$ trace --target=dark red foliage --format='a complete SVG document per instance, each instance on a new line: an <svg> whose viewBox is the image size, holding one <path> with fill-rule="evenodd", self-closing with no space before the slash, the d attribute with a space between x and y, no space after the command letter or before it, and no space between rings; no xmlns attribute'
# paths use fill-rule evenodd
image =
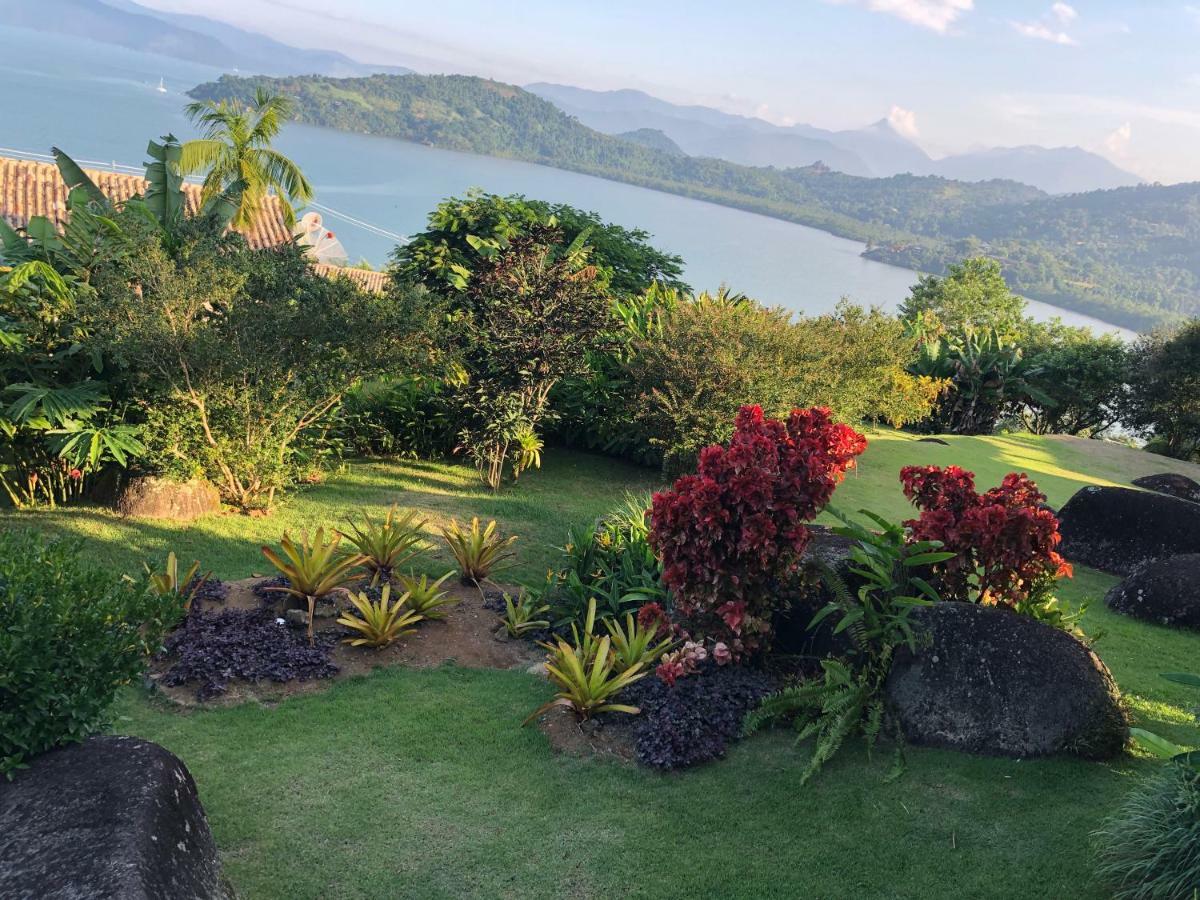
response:
<svg viewBox="0 0 1200 900"><path fill-rule="evenodd" d="M1071 575L1071 566L1055 551L1060 541L1057 516L1044 506L1046 497L1025 474L1009 473L1000 486L981 494L976 493L973 474L958 467L912 466L902 469L900 475L904 493L921 512L919 518L905 522L916 540L940 540L946 550L956 552L956 558L932 567L933 580L943 599L964 600L1012 607L1027 598L1034 589L1049 580Z"/></svg>
<svg viewBox="0 0 1200 900"><path fill-rule="evenodd" d="M827 504L836 485L866 446L866 439L848 426L834 423L828 409L793 410L785 422L766 418L759 406L745 406L739 411L729 446L714 445L701 450L697 473L679 478L673 488L653 497L651 542L663 559L663 581L674 594L676 612L683 617L693 637L727 641L736 654L757 649L767 642L777 594L775 586L794 569L810 538L805 525Z"/></svg>

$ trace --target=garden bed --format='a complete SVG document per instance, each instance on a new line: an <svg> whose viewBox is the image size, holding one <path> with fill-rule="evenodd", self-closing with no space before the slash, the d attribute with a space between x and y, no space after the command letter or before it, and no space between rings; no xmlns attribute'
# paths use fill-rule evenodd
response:
<svg viewBox="0 0 1200 900"><path fill-rule="evenodd" d="M447 584L446 589L458 602L447 608L445 619L421 621L416 631L381 649L353 647L340 642L349 632L336 623L336 614L316 617L315 643L333 645L328 659L337 670L326 677L316 676L279 682L268 679L253 681L232 679L222 693L200 700L197 696L197 684L191 681L174 686L165 683L164 676L179 659L175 653L155 659L147 679L161 695L180 706L213 705L236 705L247 701L273 703L293 695L320 690L329 682L364 675L379 667L402 666L417 668L434 667L451 662L460 667L500 669L527 668L541 661L544 655L536 646L525 641L500 639L494 634L500 619L484 607L479 590L458 584ZM288 604L280 594L277 600L261 589L275 579L256 577L225 583L227 590L224 601L204 600L198 613L211 616L226 610L252 612L266 610L281 619ZM298 637L303 643L304 629L285 622L276 626L289 637ZM339 611L350 607L344 592L335 605Z"/></svg>

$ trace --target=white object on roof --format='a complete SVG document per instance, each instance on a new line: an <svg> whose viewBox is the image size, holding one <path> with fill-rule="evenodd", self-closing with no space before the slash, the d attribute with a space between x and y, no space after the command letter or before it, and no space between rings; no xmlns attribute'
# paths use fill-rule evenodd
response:
<svg viewBox="0 0 1200 900"><path fill-rule="evenodd" d="M348 261L348 255L333 231L326 229L319 213L310 211L302 216L295 229L299 244L307 248L308 255L318 262L335 265L345 265Z"/></svg>

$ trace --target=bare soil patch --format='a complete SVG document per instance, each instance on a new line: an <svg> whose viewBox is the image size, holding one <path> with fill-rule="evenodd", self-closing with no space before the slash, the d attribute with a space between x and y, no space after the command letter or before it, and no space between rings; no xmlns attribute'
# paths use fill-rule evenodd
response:
<svg viewBox="0 0 1200 900"><path fill-rule="evenodd" d="M541 716L538 721L538 727L546 736L555 752L577 757L614 759L632 766L636 761L635 737L631 723L632 716L620 713L610 713L580 722L571 710L563 707L556 707Z"/></svg>

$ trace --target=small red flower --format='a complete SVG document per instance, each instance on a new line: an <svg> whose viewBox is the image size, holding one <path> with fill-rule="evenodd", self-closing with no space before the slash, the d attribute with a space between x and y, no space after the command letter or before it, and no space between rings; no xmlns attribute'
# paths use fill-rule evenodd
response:
<svg viewBox="0 0 1200 900"><path fill-rule="evenodd" d="M73 480L78 481L82 479L83 475L82 471L78 468L73 468L68 472L69 477Z"/></svg>

